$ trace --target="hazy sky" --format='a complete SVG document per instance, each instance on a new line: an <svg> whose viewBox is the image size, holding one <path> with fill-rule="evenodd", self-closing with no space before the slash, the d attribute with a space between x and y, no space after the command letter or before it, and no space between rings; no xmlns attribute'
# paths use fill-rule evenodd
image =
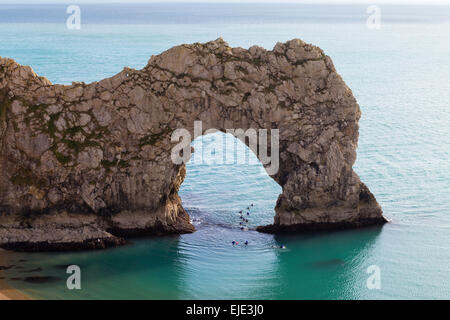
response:
<svg viewBox="0 0 450 320"><path fill-rule="evenodd" d="M248 2L255 3L281 3L279 2L288 3L328 3L332 4L343 3L378 4L432 4L450 4L450 0L282 0L278 1L274 0L163 0L111 0L40 0L0 0L0 4L5 4L30 3L34 4L49 3L76 4L91 3L118 3L116 2L125 3L144 3L167 2L196 2L227 3Z"/></svg>

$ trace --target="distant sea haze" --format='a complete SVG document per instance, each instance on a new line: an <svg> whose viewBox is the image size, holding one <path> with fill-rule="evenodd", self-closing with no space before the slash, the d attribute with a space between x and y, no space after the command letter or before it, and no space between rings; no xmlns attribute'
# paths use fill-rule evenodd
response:
<svg viewBox="0 0 450 320"><path fill-rule="evenodd" d="M33 6L0 5L0 56L13 58L55 83L69 84L73 81L97 81L120 72L125 66L140 69L146 65L150 57L181 43L205 42L221 37L232 46L248 47L258 45L271 50L277 42L298 38L318 46L331 57L337 70L352 91L362 110L355 171L374 194L391 222L380 228L291 236L273 236L252 231L252 227L272 223L280 186L263 173L261 165L232 165L188 163L186 179L181 186L180 195L198 231L190 235L134 240L131 245L104 251L75 253L13 253L10 264L25 268L6 270L3 274L11 284L34 297L51 298L93 299L97 298L180 299L421 299L450 298L450 111L450 12L448 6L381 6L381 29L366 28L367 6L174 4L132 5L81 5L81 30L67 30L66 25L67 14L65 5ZM65 284L67 277L64 265L80 265L82 290L67 290ZM24 277L23 270L38 270L31 275L57 278L55 282L40 284L9 280ZM250 232L239 229L239 212L252 204L249 219ZM205 136L203 141L208 150L221 147L222 138L219 133ZM368 270L380 270L381 285L379 289L367 286Z"/></svg>
<svg viewBox="0 0 450 320"><path fill-rule="evenodd" d="M170 3L140 4L80 4L83 17L83 23L90 24L226 24L260 24L283 23L363 23L367 20L366 10L369 5L324 5L302 4L232 4ZM66 9L69 5L56 4L16 5L0 4L0 23L12 23L16 22L35 23L64 23L66 18ZM450 6L429 6L381 5L384 23L442 23L450 21Z"/></svg>

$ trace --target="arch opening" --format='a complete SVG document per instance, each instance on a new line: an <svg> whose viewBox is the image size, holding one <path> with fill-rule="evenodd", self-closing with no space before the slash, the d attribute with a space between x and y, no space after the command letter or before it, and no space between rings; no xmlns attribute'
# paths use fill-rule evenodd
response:
<svg viewBox="0 0 450 320"><path fill-rule="evenodd" d="M257 226L273 223L274 210L277 199L282 190L278 183L270 177L262 164L249 147L230 133L220 131L195 138L191 144L194 151L191 158L186 165L186 177L180 188L179 193L184 206L196 227L204 223L236 228L240 228L239 211L243 210L244 215L250 211L249 224L244 224L251 229ZM249 206L250 210L245 210Z"/></svg>

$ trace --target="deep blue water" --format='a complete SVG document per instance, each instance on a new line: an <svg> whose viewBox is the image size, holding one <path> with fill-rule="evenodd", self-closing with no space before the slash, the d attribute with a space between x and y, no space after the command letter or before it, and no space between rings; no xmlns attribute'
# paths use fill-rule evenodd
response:
<svg viewBox="0 0 450 320"><path fill-rule="evenodd" d="M262 174L260 165L206 165L190 163L180 194L198 230L191 235L136 240L132 245L99 252L57 254L14 254L9 258L17 264L20 259L26 259L25 268L43 267L39 275L51 275L61 278L55 283L32 285L17 280L11 284L38 298L186 298L337 299L450 298L450 34L449 7L382 6L381 30L371 30L366 27L366 6L240 5L185 5L93 6L82 5L82 30L66 30L65 6L0 6L0 55L13 58L56 83L91 82L113 75L125 67L142 68L151 56L178 44L212 40L220 36L233 46L248 47L255 44L271 49L277 41L299 38L319 46L332 58L338 71L352 90L362 109L358 155L355 170L375 195L391 222L383 227L352 231L280 237L239 230L237 211L254 202L249 226L270 223L280 187L266 175ZM56 267L62 264L79 264L82 269L82 290L74 292L65 288L65 270ZM367 267L378 265L381 271L381 290L369 290L366 285ZM220 147L220 134L204 136L204 144ZM20 276L20 270L11 270L7 277ZM287 250L271 248L276 244L286 244ZM233 247L230 240L240 241L240 245ZM246 239L250 246L241 246Z"/></svg>

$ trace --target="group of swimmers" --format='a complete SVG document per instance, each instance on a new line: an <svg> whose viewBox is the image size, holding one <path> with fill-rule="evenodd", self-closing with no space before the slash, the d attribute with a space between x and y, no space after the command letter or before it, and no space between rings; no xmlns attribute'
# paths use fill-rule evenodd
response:
<svg viewBox="0 0 450 320"><path fill-rule="evenodd" d="M244 210L240 210L239 212L240 216L240 228L243 232L244 231L248 230L248 225L249 221L248 218L245 217ZM246 215L249 216L250 216L250 208L254 206L253 202L251 205L247 207ZM233 246L238 245L240 243L234 240L231 242ZM250 242L246 241L245 240L244 244L246 247L249 243Z"/></svg>
<svg viewBox="0 0 450 320"><path fill-rule="evenodd" d="M239 242L233 240L232 243L233 246L238 245L239 245ZM244 244L246 246L250 243L247 241L245 241Z"/></svg>
<svg viewBox="0 0 450 320"><path fill-rule="evenodd" d="M239 211L240 217L240 221L241 219L240 225L240 229L243 231L248 230L248 225L249 221L244 215L243 210L241 210ZM251 205L247 207L246 215L249 216L250 214L250 207L251 207L255 206L252 204Z"/></svg>
<svg viewBox="0 0 450 320"><path fill-rule="evenodd" d="M246 219L243 209L239 211L240 217L240 229L243 231L248 230L248 225L249 221L247 217ZM273 245L272 248L281 249L286 249L286 246L284 245ZM246 215L249 216L250 216L250 208L254 206L253 203L251 205L247 207ZM239 245L239 242L238 242L234 240L231 242L233 246ZM246 241L245 240L244 244L246 247L249 243L250 242Z"/></svg>

